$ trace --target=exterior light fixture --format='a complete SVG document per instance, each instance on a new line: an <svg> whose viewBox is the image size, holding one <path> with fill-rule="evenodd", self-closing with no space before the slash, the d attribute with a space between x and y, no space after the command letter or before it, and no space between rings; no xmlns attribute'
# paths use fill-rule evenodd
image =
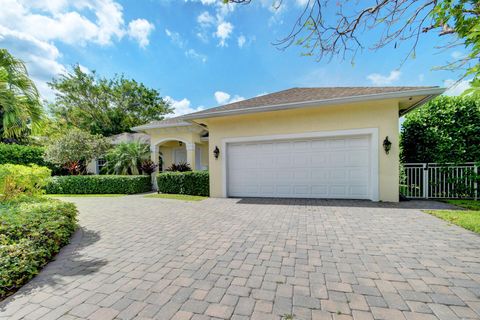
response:
<svg viewBox="0 0 480 320"><path fill-rule="evenodd" d="M385 151L386 154L390 154L389 153L391 149L392 144L388 137L389 136L386 136L383 142L383 147Z"/></svg>
<svg viewBox="0 0 480 320"><path fill-rule="evenodd" d="M214 148L213 152L215 159L218 159L220 152L219 148L217 147L219 146L215 146L215 150Z"/></svg>
<svg viewBox="0 0 480 320"><path fill-rule="evenodd" d="M183 145L182 141L179 141L179 146L182 146Z"/></svg>

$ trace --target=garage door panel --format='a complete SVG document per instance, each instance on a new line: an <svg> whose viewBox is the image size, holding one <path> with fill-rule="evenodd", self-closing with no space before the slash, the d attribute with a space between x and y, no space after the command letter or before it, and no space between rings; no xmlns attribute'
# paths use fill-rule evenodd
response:
<svg viewBox="0 0 480 320"><path fill-rule="evenodd" d="M366 199L371 198L370 166L371 160L370 136L356 136L352 137L256 142L227 144L227 191L229 196L246 197L286 197L309 198L353 198Z"/></svg>

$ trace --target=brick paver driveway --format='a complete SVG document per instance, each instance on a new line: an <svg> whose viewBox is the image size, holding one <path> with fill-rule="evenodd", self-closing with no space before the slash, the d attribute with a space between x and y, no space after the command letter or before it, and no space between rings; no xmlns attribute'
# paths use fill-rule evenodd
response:
<svg viewBox="0 0 480 320"><path fill-rule="evenodd" d="M144 318L167 319L302 319L480 319L480 237L415 209L356 201L258 200L212 199L194 203L129 196L118 198L70 198L80 209L80 229L69 246L32 281L19 292L2 303L0 315L9 319L121 319ZM409 202L402 205L413 208L440 204Z"/></svg>

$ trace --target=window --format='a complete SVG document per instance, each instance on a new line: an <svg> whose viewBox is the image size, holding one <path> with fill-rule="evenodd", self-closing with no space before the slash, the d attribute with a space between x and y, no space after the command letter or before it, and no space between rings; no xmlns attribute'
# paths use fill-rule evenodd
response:
<svg viewBox="0 0 480 320"><path fill-rule="evenodd" d="M106 163L106 159L102 158L98 158L100 159L97 159L97 173L100 173L102 170L104 166L105 168Z"/></svg>

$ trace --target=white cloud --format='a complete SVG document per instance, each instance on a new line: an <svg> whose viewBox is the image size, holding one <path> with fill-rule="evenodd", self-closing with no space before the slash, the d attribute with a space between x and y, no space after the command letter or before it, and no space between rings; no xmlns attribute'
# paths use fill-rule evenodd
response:
<svg viewBox="0 0 480 320"><path fill-rule="evenodd" d="M110 45L127 35L139 42L140 46L148 44L147 33L142 35L139 21L144 19L133 20L134 24L125 25L122 6L114 0L81 0L77 1L59 0L0 0L0 47L8 48L13 54L25 61L28 70L36 83L43 98L50 99L55 95L47 86L46 82L66 71L65 66L60 62L61 54L57 46L58 42L74 46L99 45L103 46Z"/></svg>
<svg viewBox="0 0 480 320"><path fill-rule="evenodd" d="M215 18L207 11L203 11L197 18L197 22L202 26L209 26L214 24L215 22Z"/></svg>
<svg viewBox="0 0 480 320"><path fill-rule="evenodd" d="M128 26L128 33L130 37L134 39L139 43L140 47L145 48L149 43L149 37L151 33L155 28L153 24L148 21L144 19L137 19L130 22Z"/></svg>
<svg viewBox="0 0 480 320"><path fill-rule="evenodd" d="M182 115L194 112L200 111L204 109L202 106L194 108L191 105L190 99L184 98L180 100L176 100L169 96L165 96L165 100L169 102L174 109L174 111L173 115L169 115L169 117L179 116Z"/></svg>
<svg viewBox="0 0 480 320"><path fill-rule="evenodd" d="M448 79L444 81L444 85L447 89L448 88L446 92L444 94L448 96L456 96L460 95L466 90L470 88L470 81L472 80L465 80L457 81L452 79Z"/></svg>
<svg viewBox="0 0 480 320"><path fill-rule="evenodd" d="M465 54L459 51L456 50L451 53L451 57L456 60L464 59L465 58Z"/></svg>
<svg viewBox="0 0 480 320"><path fill-rule="evenodd" d="M216 91L214 94L215 99L217 103L221 105L226 104L232 103L240 101L245 100L245 98L241 96L237 95L231 97L231 95L225 92L221 91Z"/></svg>
<svg viewBox="0 0 480 320"><path fill-rule="evenodd" d="M41 41L27 34L10 30L0 26L0 46L8 49L11 53L25 62L28 72L36 84L43 98L50 99L54 97L54 92L47 86L46 82L51 81L54 76L66 72L66 67L57 61L62 56L56 46L48 42Z"/></svg>
<svg viewBox="0 0 480 320"><path fill-rule="evenodd" d="M237 43L240 48L241 48L245 45L246 41L246 40L245 36L242 35L237 38Z"/></svg>
<svg viewBox="0 0 480 320"><path fill-rule="evenodd" d="M390 85L394 82L398 81L400 79L401 73L399 70L392 70L387 77L378 73L374 73L367 76L367 79L371 81L373 85L378 86Z"/></svg>
<svg viewBox="0 0 480 320"><path fill-rule="evenodd" d="M231 22L226 21L227 17L235 10L235 4L231 3L227 4L222 3L222 1L210 0L201 0L201 3L207 6L214 8L216 14L212 15L209 11L204 11L199 15L197 16L198 30L196 33L197 37L205 43L209 41L209 37L213 35L215 37L219 39L219 46L226 46L227 44L226 40L230 37L234 27Z"/></svg>
<svg viewBox="0 0 480 320"><path fill-rule="evenodd" d="M216 100L218 104L223 104L227 103L227 102L230 98L230 94L229 94L225 92L220 91L216 91L214 94Z"/></svg>
<svg viewBox="0 0 480 320"><path fill-rule="evenodd" d="M172 31L168 29L165 29L165 31L166 35L170 38L173 43L182 49L186 47L186 42L184 41L182 36L177 32Z"/></svg>
<svg viewBox="0 0 480 320"><path fill-rule="evenodd" d="M221 22L217 27L216 34L215 32L216 37L220 39L219 46L223 47L227 45L226 42L233 30L233 26L231 23L227 22Z"/></svg>
<svg viewBox="0 0 480 320"><path fill-rule="evenodd" d="M189 49L185 51L185 55L190 58L192 58L200 61L204 63L208 62L207 61L207 56L203 54L197 52L197 51L193 49Z"/></svg>

